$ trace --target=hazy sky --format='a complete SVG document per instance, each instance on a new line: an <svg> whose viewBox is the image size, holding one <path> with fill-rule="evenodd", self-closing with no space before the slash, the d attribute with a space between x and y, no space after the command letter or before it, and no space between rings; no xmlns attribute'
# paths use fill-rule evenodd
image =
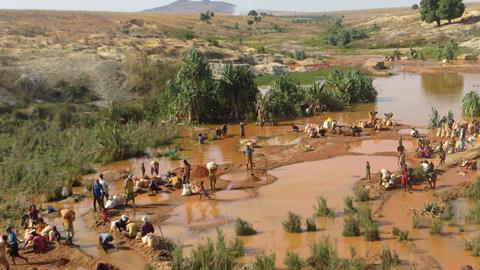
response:
<svg viewBox="0 0 480 270"><path fill-rule="evenodd" d="M421 0L294 0L225 0L235 4L243 11L251 9L262 9L292 11L324 11L371 8L384 7L409 6ZM164 5L173 2L173 0L0 0L0 9L47 9L70 10L86 10L109 11L138 11ZM468 1L464 2L473 2L476 0Z"/></svg>

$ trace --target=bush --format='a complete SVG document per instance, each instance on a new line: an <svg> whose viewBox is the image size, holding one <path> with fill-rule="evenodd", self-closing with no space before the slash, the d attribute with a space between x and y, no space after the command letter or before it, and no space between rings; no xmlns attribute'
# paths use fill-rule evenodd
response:
<svg viewBox="0 0 480 270"><path fill-rule="evenodd" d="M335 217L335 212L331 209L328 207L326 198L322 196L321 196L317 198L317 204L315 208L316 216L321 217Z"/></svg>
<svg viewBox="0 0 480 270"><path fill-rule="evenodd" d="M297 60L301 61L306 59L306 55L304 50L296 50L294 54L296 60Z"/></svg>
<svg viewBox="0 0 480 270"><path fill-rule="evenodd" d="M414 229L418 229L422 228L421 216L415 212L416 213L412 213L411 217L412 223L412 228Z"/></svg>
<svg viewBox="0 0 480 270"><path fill-rule="evenodd" d="M474 183L468 187L465 191L465 196L471 200L479 201L480 199L480 177L477 177Z"/></svg>
<svg viewBox="0 0 480 270"><path fill-rule="evenodd" d="M394 227L392 231L392 234L395 236L397 236L399 241L408 241L409 239L409 233L407 229L407 231L403 231L400 229L396 227Z"/></svg>
<svg viewBox="0 0 480 270"><path fill-rule="evenodd" d="M339 93L337 92L328 90L325 86L325 84L314 83L312 86L305 89L306 93L305 98L305 102L308 107L314 109L313 113L320 111L318 110L325 111L339 111L343 109L347 104L343 103L338 97Z"/></svg>
<svg viewBox="0 0 480 270"><path fill-rule="evenodd" d="M386 248L383 248L379 255L381 262L381 269L384 270L388 270L392 269L393 266L400 265L401 262L398 255L396 251L391 251L389 247L384 247Z"/></svg>
<svg viewBox="0 0 480 270"><path fill-rule="evenodd" d="M291 212L289 212L288 215L287 220L283 222L282 223L283 227L286 232L293 233L300 233L302 232L301 223L301 217L298 215Z"/></svg>
<svg viewBox="0 0 480 270"><path fill-rule="evenodd" d="M455 56L459 48L459 46L457 42L453 40L450 40L445 44L438 47L437 52L437 57L436 55L437 60L454 60L455 58Z"/></svg>
<svg viewBox="0 0 480 270"><path fill-rule="evenodd" d="M369 221L363 225L364 229L364 236L366 241L376 241L380 240L380 236L378 227L379 227L377 222L373 221Z"/></svg>
<svg viewBox="0 0 480 270"><path fill-rule="evenodd" d="M257 233L256 230L254 230L251 224L239 218L237 218L235 222L235 231L238 236L249 236L254 235Z"/></svg>
<svg viewBox="0 0 480 270"><path fill-rule="evenodd" d="M369 192L370 191L364 188L356 188L355 190L354 188L355 200L358 202L365 202L370 200Z"/></svg>
<svg viewBox="0 0 480 270"><path fill-rule="evenodd" d="M173 34L173 36L177 39L186 41L187 40L191 40L195 38L195 35L193 31L189 29L176 29Z"/></svg>
<svg viewBox="0 0 480 270"><path fill-rule="evenodd" d="M253 264L253 269L258 270L274 270L275 268L275 260L276 258L275 254L267 255L261 254L257 254L259 255L256 255L255 261Z"/></svg>
<svg viewBox="0 0 480 270"><path fill-rule="evenodd" d="M475 236L468 240L465 240L464 243L464 249L470 252L472 256L477 257L479 257L480 255L480 236Z"/></svg>
<svg viewBox="0 0 480 270"><path fill-rule="evenodd" d="M177 244L173 250L172 255L172 260L171 264L172 270L184 270L185 268L185 259L183 255L183 245L181 244Z"/></svg>
<svg viewBox="0 0 480 270"><path fill-rule="evenodd" d="M287 270L301 270L303 266L303 261L300 256L296 253L292 252L287 252L284 262L284 263L287 268Z"/></svg>
<svg viewBox="0 0 480 270"><path fill-rule="evenodd" d="M308 260L308 264L315 269L329 269L329 267L334 266L338 263L339 260L337 254L336 248L330 242L329 238L324 237L319 242L314 244L310 246L310 256Z"/></svg>
<svg viewBox="0 0 480 270"><path fill-rule="evenodd" d="M219 46L219 39L217 37L209 36L211 37L207 37L207 40L209 44L215 46Z"/></svg>
<svg viewBox="0 0 480 270"><path fill-rule="evenodd" d="M306 221L306 231L309 232L313 232L317 231L316 223L315 222L314 218L307 218Z"/></svg>
<svg viewBox="0 0 480 270"><path fill-rule="evenodd" d="M344 217L344 226L343 230L342 235L346 237L355 237L360 235L360 224L357 218L351 215Z"/></svg>
<svg viewBox="0 0 480 270"><path fill-rule="evenodd" d="M472 91L468 92L463 99L462 110L464 115L470 117L476 117L480 115L480 97L476 92Z"/></svg>
<svg viewBox="0 0 480 270"><path fill-rule="evenodd" d="M442 220L438 218L434 218L431 222L430 229L430 235L441 235L443 230L443 222Z"/></svg>
<svg viewBox="0 0 480 270"><path fill-rule="evenodd" d="M350 196L348 196L344 198L344 203L345 205L344 210L345 214L353 214L357 212L357 210L353 205L353 198Z"/></svg>
<svg viewBox="0 0 480 270"><path fill-rule="evenodd" d="M339 26L337 25L329 30L325 39L327 45L328 44L334 46L344 46L352 42L352 41L364 39L368 38L367 34L364 30L360 29L350 29L346 28L343 26Z"/></svg>
<svg viewBox="0 0 480 270"><path fill-rule="evenodd" d="M475 206L474 206L472 210L471 208L468 214L467 219L471 222L475 224L480 224L480 203L477 202Z"/></svg>
<svg viewBox="0 0 480 270"><path fill-rule="evenodd" d="M443 221L449 221L453 219L454 217L454 211L453 204L449 201L447 202L445 202L442 213L441 212L440 219Z"/></svg>
<svg viewBox="0 0 480 270"><path fill-rule="evenodd" d="M362 75L359 70L353 69L349 69L345 70L334 70L329 73L325 79L325 86L327 90L332 91L336 94L343 104L366 103L370 103L375 101L378 93L374 87L372 78Z"/></svg>
<svg viewBox="0 0 480 270"><path fill-rule="evenodd" d="M413 9L411 10L418 10L419 9L419 5L417 4L413 4L411 8Z"/></svg>

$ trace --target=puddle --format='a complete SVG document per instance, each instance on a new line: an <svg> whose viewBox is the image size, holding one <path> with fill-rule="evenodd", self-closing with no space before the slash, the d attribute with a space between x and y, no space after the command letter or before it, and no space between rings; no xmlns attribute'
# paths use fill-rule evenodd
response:
<svg viewBox="0 0 480 270"><path fill-rule="evenodd" d="M300 138L298 134L291 134L293 135L277 136L273 137L266 140L265 142L267 145L276 146L280 146L295 145L300 143L302 139Z"/></svg>
<svg viewBox="0 0 480 270"><path fill-rule="evenodd" d="M367 155L371 155L376 153L397 152L398 140L366 140L358 142L352 142L349 151L353 153L358 153ZM403 140L403 144L407 152L415 149L416 145L416 141L407 140Z"/></svg>
<svg viewBox="0 0 480 270"><path fill-rule="evenodd" d="M341 230L343 226L343 221L341 217L334 219L317 218L316 221L321 230L315 233L289 234L284 232L281 224L290 210L307 218L314 214L313 206L317 197L323 194L327 196L329 205L339 212L343 210L343 198L352 193L351 189L359 178L363 177L365 161L369 160L372 165L372 171L377 171L383 168L392 169L396 168L396 158L392 157L358 156L342 156L326 160L308 162L282 167L269 172L279 179L273 184L260 188L255 198L238 201L226 202L204 201L192 201L184 205L175 208L172 215L162 227L164 232L168 237L182 242L187 246L196 244L204 237L215 237L215 226L225 227L225 219L229 222L227 236L233 238L233 230L231 221L238 217L251 222L259 234L251 237L242 237L250 254L261 251L274 252L277 256L277 263L281 264L287 250L299 252L303 255L308 254L310 245L322 235L332 235L337 242L340 251L343 256L349 256L349 246L354 245L360 253L371 249L371 244L364 242L363 238L341 238ZM208 228L200 233L195 229L199 227Z"/></svg>
<svg viewBox="0 0 480 270"><path fill-rule="evenodd" d="M245 199L250 198L251 196L248 192L241 190L226 190L222 191L216 192L214 196L213 196L216 200L223 201L231 201Z"/></svg>

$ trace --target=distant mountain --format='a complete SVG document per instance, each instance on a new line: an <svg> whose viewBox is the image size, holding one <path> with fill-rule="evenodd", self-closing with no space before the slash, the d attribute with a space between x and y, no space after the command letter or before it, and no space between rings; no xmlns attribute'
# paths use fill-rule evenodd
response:
<svg viewBox="0 0 480 270"><path fill-rule="evenodd" d="M221 1L216 1L204 0L198 1L182 0L178 0L168 5L146 10L143 12L150 12L173 13L197 13L204 12L208 10L216 13L231 14L235 13L236 6L230 3L225 2Z"/></svg>

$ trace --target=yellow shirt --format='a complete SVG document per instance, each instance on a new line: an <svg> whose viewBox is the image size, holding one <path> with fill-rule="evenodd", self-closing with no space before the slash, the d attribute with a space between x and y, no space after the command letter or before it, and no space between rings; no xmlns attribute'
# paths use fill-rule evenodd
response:
<svg viewBox="0 0 480 270"><path fill-rule="evenodd" d="M126 230L128 234L128 236L132 238L136 236L138 232L138 227L136 223L131 222L127 224L126 229Z"/></svg>
<svg viewBox="0 0 480 270"><path fill-rule="evenodd" d="M125 184L125 185L127 192L132 193L134 192L134 184L133 180L127 180Z"/></svg>

